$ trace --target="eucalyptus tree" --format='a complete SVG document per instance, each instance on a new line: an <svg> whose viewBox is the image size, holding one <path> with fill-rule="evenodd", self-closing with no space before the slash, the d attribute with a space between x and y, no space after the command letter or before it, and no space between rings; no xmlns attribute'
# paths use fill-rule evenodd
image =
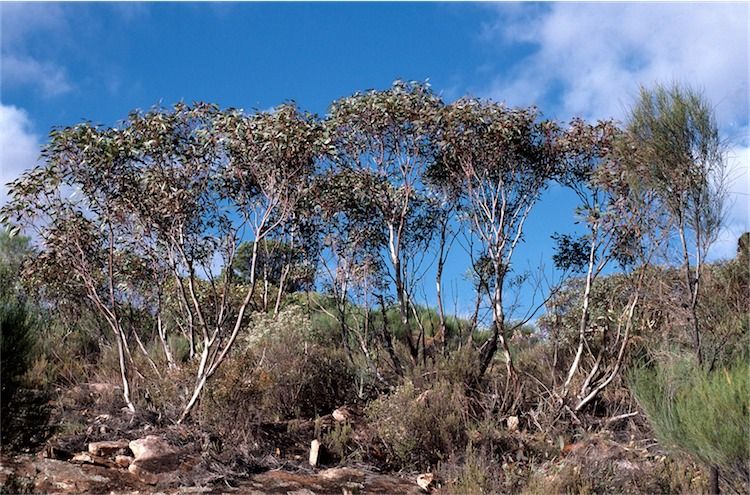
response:
<svg viewBox="0 0 750 495"><path fill-rule="evenodd" d="M384 255L394 287L402 324L406 331L406 339L412 358L416 359L419 351L418 343L412 334L410 322L411 303L409 293L419 255L433 234L433 225L422 220L429 216L428 203L421 198L425 193L422 175L434 160L437 149L437 125L443 104L426 84L396 81L390 89L356 94L333 102L326 122L331 161L337 170L370 171L384 180L383 186L369 192L382 220L387 254Z"/></svg>
<svg viewBox="0 0 750 495"><path fill-rule="evenodd" d="M480 353L479 371L483 374L495 355L499 343L502 348L510 380L515 373L506 333L507 323L504 305L504 291L514 252L522 238L525 221L547 185L556 172L557 162L554 149L558 128L553 122L540 121L535 109L509 109L498 103L470 98L465 98L448 105L442 115L440 156L434 176L441 177L455 189L462 191L460 201L461 215L477 239L491 266L492 288L491 300L493 323L493 334Z"/></svg>
<svg viewBox="0 0 750 495"><path fill-rule="evenodd" d="M663 241L659 226L661 217L653 189L641 187L642 178L629 160L632 150L624 132L609 121L588 124L576 118L558 141L558 150L565 161L558 180L573 191L580 201L577 210L579 222L586 226L587 232L581 239L573 239L569 236L558 237L558 251L554 257L557 267L586 273L580 287L579 307L572 313L577 315L577 344L575 354L559 393L560 400L566 399L574 377L580 372L582 377L574 408L577 412L587 405L619 375L636 324L653 325L644 296L655 275L651 265ZM615 262L623 273L599 282L599 278L605 268ZM597 317L592 317L592 290L598 290ZM584 349L588 351L591 359L584 365ZM636 322L636 309L641 313Z"/></svg>
<svg viewBox="0 0 750 495"><path fill-rule="evenodd" d="M350 338L353 331L370 368L376 366L371 350L370 311L377 294L386 290L385 269L381 253L385 246L384 221L373 192L389 187L384 178L369 170L343 170L326 172L317 178L315 190L315 210L321 221L322 242L324 249L320 250L321 273L325 276L336 305L336 315L330 315L338 320L342 344L351 361L352 357ZM393 347L393 336L385 327L373 328L376 338L386 350L395 370L400 374L401 366ZM347 313L352 302L359 302L364 312L361 332L351 327ZM356 301L356 294L361 295L360 300ZM320 307L326 313L326 308Z"/></svg>
<svg viewBox="0 0 750 495"><path fill-rule="evenodd" d="M11 187L13 201L3 209L10 221L36 229L42 248L34 270L43 271L42 284L65 284L88 299L110 326L118 344L124 398L129 408L134 411L127 374L128 336L122 313L123 307L137 305L153 314L168 363L175 366L167 342L167 321L181 327L199 359L194 383L180 420L184 420L198 399L208 379L217 371L246 322L256 286L257 247L253 252L247 283L234 282L231 268L239 243L249 238L256 247L288 220L311 175L319 126L312 116L299 112L294 106L285 105L272 112L248 116L238 111L221 111L212 105L200 104L189 106L180 103L171 110L157 108L145 113L134 112L120 128L99 128L85 123L55 132L44 152L45 163L20 178ZM163 315L167 300L176 301L177 316L168 320ZM129 333L146 353L136 328Z"/></svg>
<svg viewBox="0 0 750 495"><path fill-rule="evenodd" d="M127 330L123 324L122 310L128 303L128 288L132 267L138 262L137 249L130 234L128 198L132 191L132 178L136 175L131 146L126 135L117 129L102 129L87 123L52 131L50 142L43 149L44 162L21 176L10 185L11 201L3 207L3 217L17 229L23 228L40 242L40 251L34 262L27 265L27 277L50 289L46 294L66 294L70 297L81 296L81 304L90 304L107 323L117 346L123 396L126 405L131 412L136 411L131 396L127 356L129 352Z"/></svg>
<svg viewBox="0 0 750 495"><path fill-rule="evenodd" d="M574 119L558 141L558 149L564 159L564 165L557 180L574 192L579 201L576 212L580 222L586 226L587 232L581 239L565 234L557 236L558 249L554 257L556 266L564 270L581 271L585 273L581 299L580 318L578 324L578 344L560 393L562 398L566 397L573 378L578 373L585 348L589 348L591 291L596 280L612 259L619 259L624 265L634 257L630 250L638 246L637 229L639 225L637 204L628 197L631 192L628 186L612 172L613 161L617 159L615 150L622 133L612 121L600 121L592 126L579 119ZM593 378L599 371L602 358L601 354L590 370L579 395L584 396Z"/></svg>
<svg viewBox="0 0 750 495"><path fill-rule="evenodd" d="M214 140L221 144L219 164L221 168L211 176L220 195L214 199L213 208L220 212L217 221L208 226L210 234L219 233L218 243L206 244L206 237L194 247L212 245L216 246L210 258L200 258L204 274L209 278L214 317L209 327L193 282L196 274L193 257L182 246L177 249L188 269L188 293L191 304L185 305L188 312L194 312L202 329L203 345L194 390L179 421L184 420L198 399L206 382L216 371L226 357L243 326L247 324L246 316L257 287L257 264L259 247L276 232L286 226L306 191L314 169L320 127L314 116L300 111L294 104L284 104L271 111L248 115L235 111L219 113L214 122L216 129ZM225 268L231 268L239 243L250 239L253 246L246 283L236 303L231 304L232 270L226 269L219 280L213 276L210 263L214 263L217 254L221 257Z"/></svg>
<svg viewBox="0 0 750 495"><path fill-rule="evenodd" d="M725 150L710 103L699 92L687 87L658 85L652 89L642 88L637 102L630 112L627 128L633 151L630 157L644 188L652 190L658 199L659 206L670 215L668 230L678 235L681 261L687 293L694 353L699 363L703 364L702 330L698 315L701 296L701 278L709 248L716 239L722 226L726 188Z"/></svg>

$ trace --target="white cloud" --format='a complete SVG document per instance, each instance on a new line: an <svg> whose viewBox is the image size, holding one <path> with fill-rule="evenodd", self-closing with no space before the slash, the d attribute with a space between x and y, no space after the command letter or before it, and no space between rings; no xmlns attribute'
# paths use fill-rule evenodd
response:
<svg viewBox="0 0 750 495"><path fill-rule="evenodd" d="M560 117L578 115L589 118L615 117L622 118L629 104L637 94L639 84L685 82L703 89L714 104L720 121L726 126L734 122L746 125L748 113L748 4L648 3L553 3L543 7L533 6L523 9L500 6L497 21L485 27L482 37L485 41L516 44L530 44L536 49L507 72L495 78L485 92L494 98L514 104L536 104L545 109L550 109Z"/></svg>
<svg viewBox="0 0 750 495"><path fill-rule="evenodd" d="M53 97L69 92L73 88L63 68L48 62L41 62L29 57L21 57L3 54L0 64L2 71L2 81L4 85L16 86L21 85L37 85L41 90L44 96Z"/></svg>
<svg viewBox="0 0 750 495"><path fill-rule="evenodd" d="M68 28L68 20L62 7L57 4L36 4L9 3L0 5L0 37L2 48L0 55L0 76L4 87L30 86L38 88L45 97L59 96L72 90L73 86L70 82L63 67L49 60L30 55L29 40L40 34L63 34ZM49 37L48 43L55 45L57 40Z"/></svg>
<svg viewBox="0 0 750 495"><path fill-rule="evenodd" d="M611 117L622 120L638 93L639 85L651 86L655 83L685 83L701 90L714 105L719 126L731 142L728 158L729 198L725 228L711 251L712 259L734 256L738 235L750 229L750 142L748 138L750 89L748 84L750 3L569 3L505 5L497 7L498 18L484 26L480 36L484 42L498 44L500 48L527 50L529 54L494 78L482 92L490 97L516 105L537 105L548 115L563 119L578 116L590 119Z"/></svg>
<svg viewBox="0 0 750 495"><path fill-rule="evenodd" d="M39 138L31 131L31 122L27 114L24 110L14 106L0 104L0 205L5 203L8 198L8 190L6 184L16 178L25 170L31 168L37 164L40 151Z"/></svg>
<svg viewBox="0 0 750 495"><path fill-rule="evenodd" d="M710 258L732 258L736 252L737 240L741 234L750 230L750 143L743 146L736 146L729 151L727 156L728 200L725 225L717 241L712 247L710 254Z"/></svg>
<svg viewBox="0 0 750 495"><path fill-rule="evenodd" d="M2 26L0 37L4 49L16 50L25 44L28 37L38 32L60 31L65 28L66 20L62 5L55 3L33 3L9 2L0 4L0 22Z"/></svg>

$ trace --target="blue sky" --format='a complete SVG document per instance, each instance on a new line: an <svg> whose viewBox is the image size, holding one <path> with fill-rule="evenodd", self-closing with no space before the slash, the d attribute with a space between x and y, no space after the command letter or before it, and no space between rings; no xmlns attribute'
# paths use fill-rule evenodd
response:
<svg viewBox="0 0 750 495"><path fill-rule="evenodd" d="M735 237L748 228L749 111L748 106L748 19L750 4L652 4L530 3L516 4L420 3L148 4L144 3L104 4L4 3L0 5L0 183L6 183L33 164L51 126L74 124L84 119L111 126L135 108L200 100L247 109L266 109L291 98L307 110L324 114L329 102L358 90L387 87L394 79L427 80L448 101L465 94L488 97L514 104L537 104L548 117L622 118L641 83L684 81L702 89L714 104L723 133L729 141L734 193L726 232L714 250L715 258L733 254ZM552 188L529 220L525 246L516 263L521 266L551 258L549 234L572 222L572 203L561 190ZM458 281L464 268L458 259L446 277ZM6 199L5 187L0 187L0 203Z"/></svg>

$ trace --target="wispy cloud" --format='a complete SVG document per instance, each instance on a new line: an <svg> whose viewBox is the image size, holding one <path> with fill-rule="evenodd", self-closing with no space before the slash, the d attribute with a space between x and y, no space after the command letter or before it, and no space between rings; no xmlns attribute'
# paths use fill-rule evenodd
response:
<svg viewBox="0 0 750 495"><path fill-rule="evenodd" d="M727 165L730 182L726 226L711 253L713 259L733 256L738 235L749 229L750 182L749 93L748 80L750 3L554 3L541 5L503 5L496 8L496 18L484 26L479 38L502 49L513 47L528 50L528 55L490 80L482 93L515 105L537 105L549 115L564 119L574 116L623 119L638 93L639 85L651 86L655 83L686 83L702 91L714 105L720 127L730 142Z"/></svg>
<svg viewBox="0 0 750 495"><path fill-rule="evenodd" d="M30 118L24 110L15 106L0 104L0 205L5 203L8 199L8 189L6 184L19 176L24 170L34 167L37 163L40 151L39 138L33 133Z"/></svg>
<svg viewBox="0 0 750 495"><path fill-rule="evenodd" d="M64 67L50 60L32 54L28 42L38 33L59 33L67 29L67 21L63 8L57 4L30 4L8 3L0 6L0 21L2 25L0 32L1 45L0 60L2 84L7 88L22 86L35 87L46 97L53 97L67 93L73 89Z"/></svg>
<svg viewBox="0 0 750 495"><path fill-rule="evenodd" d="M151 7L147 4L115 2L107 4L31 2L5 3L0 2L0 56L2 67L0 75L4 88L30 88L47 98L65 95L75 90L90 91L92 83L103 86L112 94L117 93L122 85L116 60L97 58L96 40L103 36L111 36L111 30L107 25L107 19L115 19L118 24L126 25L141 21L149 15ZM91 68L86 72L93 75L80 80L71 76L72 61Z"/></svg>
<svg viewBox="0 0 750 495"><path fill-rule="evenodd" d="M73 87L66 74L65 69L51 62L41 62L30 57L17 56L10 54L3 54L0 63L3 84L9 86L32 85L37 86L45 97L52 97L61 95L71 91Z"/></svg>
<svg viewBox="0 0 750 495"><path fill-rule="evenodd" d="M748 15L750 5L742 3L667 3L663 4L645 3L557 3L520 9L515 6L500 6L495 20L484 27L482 38L501 47L511 44L533 47L530 54L491 82L485 93L513 104L542 104L564 118L575 115L593 118L623 116L641 84L650 85L656 82L686 82L703 89L716 106L717 113L726 126L739 121L742 126L748 117Z"/></svg>
<svg viewBox="0 0 750 495"><path fill-rule="evenodd" d="M732 258L736 252L737 240L741 234L750 230L750 141L742 145L735 146L729 150L727 156L728 200L724 227L712 249L710 254L712 258Z"/></svg>

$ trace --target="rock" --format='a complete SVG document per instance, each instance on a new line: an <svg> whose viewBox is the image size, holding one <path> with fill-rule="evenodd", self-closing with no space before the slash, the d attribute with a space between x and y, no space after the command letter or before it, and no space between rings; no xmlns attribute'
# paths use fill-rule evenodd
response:
<svg viewBox="0 0 750 495"><path fill-rule="evenodd" d="M172 447L166 440L160 437L152 435L149 435L144 438L134 440L129 443L130 450L134 453L134 458L128 467L128 471L144 483L153 485L160 481L169 482L174 476L165 476L161 473L170 473L179 469L182 461L177 450Z"/></svg>
<svg viewBox="0 0 750 495"><path fill-rule="evenodd" d="M312 467L316 467L318 463L319 452L320 448L320 442L316 439L317 440L312 440L310 450L309 459L309 463Z"/></svg>
<svg viewBox="0 0 750 495"><path fill-rule="evenodd" d="M86 452L81 452L81 453L74 455L70 460L71 463L84 464L88 464L106 467L114 467L113 462L109 459Z"/></svg>
<svg viewBox="0 0 750 495"><path fill-rule="evenodd" d="M434 481L434 473L424 473L419 475L418 474L416 481L419 487L424 490L428 492Z"/></svg>
<svg viewBox="0 0 750 495"><path fill-rule="evenodd" d="M333 411L332 415L335 421L340 422L346 422L350 420L352 415L348 409L341 407Z"/></svg>
<svg viewBox="0 0 750 495"><path fill-rule="evenodd" d="M239 482L238 493L248 494L285 493L294 493L295 491L307 489L319 494L344 494L350 491L353 495L366 493L413 494L425 493L411 481L392 475L387 475L351 468L330 468L311 473L299 472L286 472L282 470L273 470L253 475L249 479Z"/></svg>
<svg viewBox="0 0 750 495"><path fill-rule="evenodd" d="M334 468L331 468L320 471L318 475L322 480L335 481L340 483L345 482L352 482L355 480L359 480L365 477L365 473L362 471L354 468L344 467L338 467Z"/></svg>
<svg viewBox="0 0 750 495"><path fill-rule="evenodd" d="M149 435L143 438L131 441L127 444L132 452L134 457L135 461L139 461L154 458L161 457L175 453L175 451L168 442L162 438L154 435Z"/></svg>
<svg viewBox="0 0 750 495"><path fill-rule="evenodd" d="M90 454L101 456L111 456L120 453L126 453L120 451L126 451L129 447L129 441L125 439L120 440L93 442L88 445L88 450Z"/></svg>
<svg viewBox="0 0 750 495"><path fill-rule="evenodd" d="M84 470L82 466L51 459L44 459L33 464L37 474L34 480L34 491L44 493L100 493L106 490L111 481L108 477Z"/></svg>
<svg viewBox="0 0 750 495"><path fill-rule="evenodd" d="M128 471L140 480L141 482L152 485L156 485L158 483L159 479L156 473L154 473L138 464L135 461L128 466Z"/></svg>
<svg viewBox="0 0 750 495"><path fill-rule="evenodd" d="M125 455L116 455L115 458L115 463L119 466L124 468L128 468L133 461L134 459L133 457Z"/></svg>
<svg viewBox="0 0 750 495"><path fill-rule="evenodd" d="M93 463L93 460L91 454L82 452L73 456L70 460L70 462L77 463Z"/></svg>
<svg viewBox="0 0 750 495"><path fill-rule="evenodd" d="M509 431L517 431L519 426L519 420L518 416L509 416L506 421L507 421L507 427Z"/></svg>

